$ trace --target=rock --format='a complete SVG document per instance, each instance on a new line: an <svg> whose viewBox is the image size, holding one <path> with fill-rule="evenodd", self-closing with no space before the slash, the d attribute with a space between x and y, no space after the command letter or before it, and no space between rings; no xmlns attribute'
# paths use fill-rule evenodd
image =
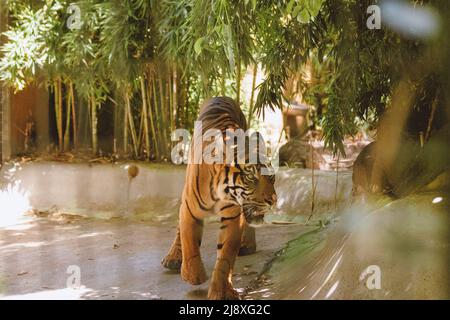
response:
<svg viewBox="0 0 450 320"><path fill-rule="evenodd" d="M376 156L377 146L375 141L366 146L359 154L353 165L353 172L352 179L353 183L352 192L353 196L365 196L371 193L379 193L390 194L392 191L392 187L387 177L387 171L383 167L379 167L381 180L378 182L372 181L373 179L374 165Z"/></svg>
<svg viewBox="0 0 450 320"><path fill-rule="evenodd" d="M279 157L280 165L284 166L302 168L312 168L311 159L311 148L310 144L306 141L298 139L291 139L285 144L281 147L279 153ZM314 168L319 169L324 160L321 154L313 147Z"/></svg>

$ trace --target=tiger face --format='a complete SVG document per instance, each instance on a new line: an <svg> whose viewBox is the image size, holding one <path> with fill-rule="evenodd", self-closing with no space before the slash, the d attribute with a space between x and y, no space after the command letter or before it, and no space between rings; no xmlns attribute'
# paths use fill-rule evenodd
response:
<svg viewBox="0 0 450 320"><path fill-rule="evenodd" d="M264 219L264 215L272 209L276 205L277 199L276 191L274 187L275 179L275 175L265 175L261 174L263 167L268 168L268 165L254 164L241 164L228 167L225 192L236 202L242 207L247 222L253 225L262 223Z"/></svg>

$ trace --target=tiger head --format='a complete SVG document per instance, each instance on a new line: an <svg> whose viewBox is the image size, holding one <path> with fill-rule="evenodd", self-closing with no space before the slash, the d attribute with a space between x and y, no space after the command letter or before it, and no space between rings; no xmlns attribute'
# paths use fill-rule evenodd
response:
<svg viewBox="0 0 450 320"><path fill-rule="evenodd" d="M268 165L256 164L238 164L226 167L225 192L228 196L242 207L245 218L248 223L253 225L260 224L264 221L264 215L272 209L276 205L277 197L274 186L275 182L275 176L262 174L262 169L270 167Z"/></svg>

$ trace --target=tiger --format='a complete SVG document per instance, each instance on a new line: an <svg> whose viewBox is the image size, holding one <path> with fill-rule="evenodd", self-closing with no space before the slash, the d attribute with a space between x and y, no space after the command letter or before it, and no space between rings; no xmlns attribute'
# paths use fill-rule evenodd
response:
<svg viewBox="0 0 450 320"><path fill-rule="evenodd" d="M210 300L235 300L240 299L239 293L232 286L232 273L235 261L237 256L250 254L256 252L256 242L254 225L261 224L264 219L264 215L276 205L277 199L275 188L275 177L273 172L262 174L262 168L270 169L270 163L261 161L249 163L247 156L245 161L238 161L230 163L215 163L209 164L188 162L184 187L181 198L176 236L166 256L162 261L163 266L171 270L181 270L181 279L193 285L199 285L205 282L208 278L201 258L200 251L205 217L210 214L218 214L221 223L217 246L217 257L207 296ZM218 129L223 134L221 138L226 139L225 130L230 129L247 131L246 119L240 107L236 101L228 97L215 97L207 100L201 105L198 120L203 124L202 133L210 129ZM189 156L192 160L194 143L192 141Z"/></svg>

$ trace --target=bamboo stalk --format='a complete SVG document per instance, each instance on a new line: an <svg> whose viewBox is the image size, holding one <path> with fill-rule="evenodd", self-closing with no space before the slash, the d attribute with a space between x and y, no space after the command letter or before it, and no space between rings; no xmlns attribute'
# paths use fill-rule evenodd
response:
<svg viewBox="0 0 450 320"><path fill-rule="evenodd" d="M131 134L133 146L134 153L136 158L138 157L137 140L135 127L134 122L132 115L129 94L127 89L126 93L126 107L128 114L129 126Z"/></svg>
<svg viewBox="0 0 450 320"><path fill-rule="evenodd" d="M157 158L159 157L158 144L155 127L154 120L154 114L152 111L152 106L151 99L152 93L151 86L152 80L152 76L149 72L148 74L148 78L146 90L147 90L148 110L150 121L151 128L153 141L154 143L154 147L155 157Z"/></svg>
<svg viewBox="0 0 450 320"><path fill-rule="evenodd" d="M339 169L340 157L340 153L338 153L337 161L336 172L335 189L334 202L335 208L335 212L337 209L338 195L339 177Z"/></svg>
<svg viewBox="0 0 450 320"><path fill-rule="evenodd" d="M432 125L434 118L436 110L438 100L437 95L440 93L438 92L432 104L432 108L430 114L428 122L427 129L424 140L425 140L426 143L429 139L431 133Z"/></svg>
<svg viewBox="0 0 450 320"><path fill-rule="evenodd" d="M239 51L237 55L236 68L236 100L238 104L239 106L240 104L240 100L241 82L241 60L240 53Z"/></svg>
<svg viewBox="0 0 450 320"><path fill-rule="evenodd" d="M63 143L62 122L62 96L61 98L62 93L61 82L58 78L55 82L54 86L55 86L54 90L55 104L55 114L57 131L58 139L58 146L59 152L63 152Z"/></svg>
<svg viewBox="0 0 450 320"><path fill-rule="evenodd" d="M157 90L156 88L157 84L156 77L153 77L152 85L155 114L155 126L158 136L154 136L156 137L154 138L158 140L158 158L156 159L160 160L162 149L160 142L161 142L160 138L161 130L160 131L161 123L159 113L158 103Z"/></svg>
<svg viewBox="0 0 450 320"><path fill-rule="evenodd" d="M141 79L141 83L142 103L142 110L144 121L144 131L146 150L147 151L146 156L147 160L151 159L150 158L150 148L149 131L148 124L147 103L146 92L144 76L142 76Z"/></svg>
<svg viewBox="0 0 450 320"><path fill-rule="evenodd" d="M255 64L253 70L252 81L251 94L249 110L248 121L248 129L249 127L250 129L254 111L254 100L256 85L256 80L258 67L257 64Z"/></svg>
<svg viewBox="0 0 450 320"><path fill-rule="evenodd" d="M78 141L77 132L78 134L77 125L77 120L75 106L75 99L74 92L73 83L70 79L69 84L69 90L71 99L72 109L72 117L73 137L73 146L76 151L78 147Z"/></svg>
<svg viewBox="0 0 450 320"><path fill-rule="evenodd" d="M171 124L172 124L171 129L172 133L175 129L176 125L175 120L177 119L178 103L178 89L177 84L178 78L176 66L174 66L173 69L173 73L172 92L173 96L172 103L172 119Z"/></svg>
<svg viewBox="0 0 450 320"><path fill-rule="evenodd" d="M144 114L142 109L141 107L140 118L139 116L140 121L139 126L139 131L137 137L137 148L140 153L141 149L142 142L144 139Z"/></svg>
<svg viewBox="0 0 450 320"><path fill-rule="evenodd" d="M97 130L98 130L97 126L98 122L97 111L97 104L94 97L90 97L89 102L90 100L91 116L91 135L93 152L96 154L98 153L98 134Z"/></svg>
<svg viewBox="0 0 450 320"><path fill-rule="evenodd" d="M225 68L222 68L222 72L221 87L221 94L222 96L226 96L226 75Z"/></svg>
<svg viewBox="0 0 450 320"><path fill-rule="evenodd" d="M176 121L178 114L178 75L176 66L174 66L173 73L173 81L172 88L173 98L172 102L173 104L173 108L172 112L173 112L172 116L173 122L172 131L174 131L177 125L175 121Z"/></svg>
<svg viewBox="0 0 450 320"><path fill-rule="evenodd" d="M163 156L166 157L167 153L167 144L165 132L166 124L166 119L164 109L165 111L164 94L164 87L163 82L161 76L159 79L160 103L161 119L161 134L162 134L161 138L163 142Z"/></svg>
<svg viewBox="0 0 450 320"><path fill-rule="evenodd" d="M64 151L67 151L70 146L70 121L72 110L71 112L72 107L71 102L72 104L72 100L70 96L71 93L69 88L67 95L66 96L66 118L64 138L64 146L63 144Z"/></svg>
<svg viewBox="0 0 450 320"><path fill-rule="evenodd" d="M128 110L126 106L126 93L124 99L125 100L124 111L124 119L123 130L124 128L123 137L123 149L125 154L129 153L128 152Z"/></svg>
<svg viewBox="0 0 450 320"><path fill-rule="evenodd" d="M165 129L166 134L171 131L172 125L172 98L173 100L172 91L172 78L170 72L167 75L167 80L165 83L165 89L164 96L166 101L165 102L166 107L165 109L166 125Z"/></svg>
<svg viewBox="0 0 450 320"><path fill-rule="evenodd" d="M169 126L168 127L169 131L172 131L172 125L173 117L172 119L173 113L173 93L172 88L173 82L172 75L170 72L167 76L166 90L167 102L167 107L168 105L167 112L167 117L169 122Z"/></svg>
<svg viewBox="0 0 450 320"><path fill-rule="evenodd" d="M187 127L189 123L189 94L190 84L189 77L187 77L186 84L186 99L185 103L184 120L184 126Z"/></svg>
<svg viewBox="0 0 450 320"><path fill-rule="evenodd" d="M314 213L315 205L315 200L316 190L317 184L315 180L314 155L314 150L313 145L311 140L310 142L311 162L311 189L311 211L310 215L307 220L308 223L310 219L311 219Z"/></svg>

